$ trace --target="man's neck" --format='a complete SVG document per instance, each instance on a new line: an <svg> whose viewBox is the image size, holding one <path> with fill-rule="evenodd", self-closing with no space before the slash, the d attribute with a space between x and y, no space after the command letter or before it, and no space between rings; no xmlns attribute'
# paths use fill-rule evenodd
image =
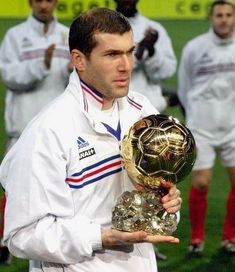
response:
<svg viewBox="0 0 235 272"><path fill-rule="evenodd" d="M53 18L50 19L52 20L44 21L43 21L33 15L34 18L38 21L44 24L44 28L43 26L44 33L47 33L49 29L49 27L51 23L53 20Z"/></svg>
<svg viewBox="0 0 235 272"><path fill-rule="evenodd" d="M112 108L114 102L114 98L110 99L112 98L109 99L105 98L103 100L102 110L107 110L111 108Z"/></svg>

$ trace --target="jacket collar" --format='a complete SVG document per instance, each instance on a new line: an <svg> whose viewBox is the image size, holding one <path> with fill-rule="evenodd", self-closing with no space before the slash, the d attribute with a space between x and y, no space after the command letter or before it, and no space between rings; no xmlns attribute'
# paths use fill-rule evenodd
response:
<svg viewBox="0 0 235 272"><path fill-rule="evenodd" d="M235 37L234 36L234 32L231 38L226 39L222 39L218 36L217 36L212 28L210 28L209 33L210 36L215 44L220 45L224 45L232 43Z"/></svg>
<svg viewBox="0 0 235 272"><path fill-rule="evenodd" d="M49 28L47 32L48 33L44 33L44 23L36 19L34 16L30 15L27 20L35 31L42 36L46 36L50 35L53 31L55 27L57 21L54 17L53 19L49 25Z"/></svg>
<svg viewBox="0 0 235 272"><path fill-rule="evenodd" d="M79 105L81 110L88 119L92 126L97 128L96 120L91 116L94 116L93 112L102 109L103 100L102 96L98 91L91 88L81 81L75 69L70 76L69 84L66 90L71 93ZM142 114L142 106L140 102L135 101L135 97L132 94L115 100L118 105L120 121L122 128L122 133L127 131L130 127ZM103 125L101 130L104 130Z"/></svg>

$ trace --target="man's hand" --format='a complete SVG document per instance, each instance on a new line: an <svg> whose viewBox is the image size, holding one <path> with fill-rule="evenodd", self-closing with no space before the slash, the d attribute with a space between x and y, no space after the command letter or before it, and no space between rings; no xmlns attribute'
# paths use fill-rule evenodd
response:
<svg viewBox="0 0 235 272"><path fill-rule="evenodd" d="M102 229L102 243L104 248L108 248L123 245L128 245L136 243L142 243L146 242L151 243L179 243L179 239L172 236L154 235L150 235L143 231L129 232L119 231L115 229Z"/></svg>
<svg viewBox="0 0 235 272"><path fill-rule="evenodd" d="M55 47L55 44L52 44L46 49L45 54L44 62L48 70L49 69L50 69L52 58Z"/></svg>
<svg viewBox="0 0 235 272"><path fill-rule="evenodd" d="M158 31L150 27L145 31L145 35L144 37L140 42L137 47L135 55L138 60L141 60L143 56L145 50L149 51L148 52L149 57L152 57L154 54L155 52L154 45L157 41L159 36Z"/></svg>
<svg viewBox="0 0 235 272"><path fill-rule="evenodd" d="M182 202L181 194L179 190L177 189L175 185L173 186L172 186L167 194L161 199L162 201L163 207L166 211L170 213L174 213L180 210Z"/></svg>
<svg viewBox="0 0 235 272"><path fill-rule="evenodd" d="M174 213L179 211L181 207L182 201L181 194L180 190L177 189L175 185L170 185L169 188L166 188L166 194L164 193L162 198L161 199L163 208L169 213ZM139 184L135 184L135 187L137 191L140 191L144 189L144 186Z"/></svg>

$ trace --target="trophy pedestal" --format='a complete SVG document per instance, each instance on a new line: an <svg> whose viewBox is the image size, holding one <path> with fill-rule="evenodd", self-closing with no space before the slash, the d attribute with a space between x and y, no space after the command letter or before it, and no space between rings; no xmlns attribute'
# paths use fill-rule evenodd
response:
<svg viewBox="0 0 235 272"><path fill-rule="evenodd" d="M131 232L143 230L152 235L170 235L176 230L177 226L177 217L175 213L167 213L162 206L161 201L161 196L158 191L144 189L140 191L125 192L119 197L117 202L115 206L112 211L112 223L115 229L123 231Z"/></svg>

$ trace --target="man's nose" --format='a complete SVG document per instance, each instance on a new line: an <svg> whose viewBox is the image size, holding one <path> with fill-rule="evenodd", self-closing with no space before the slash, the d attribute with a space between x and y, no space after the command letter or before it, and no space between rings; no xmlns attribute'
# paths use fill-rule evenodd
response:
<svg viewBox="0 0 235 272"><path fill-rule="evenodd" d="M130 71L132 67L132 57L129 56L125 54L123 54L120 59L119 66L118 65L119 70L121 70Z"/></svg>

